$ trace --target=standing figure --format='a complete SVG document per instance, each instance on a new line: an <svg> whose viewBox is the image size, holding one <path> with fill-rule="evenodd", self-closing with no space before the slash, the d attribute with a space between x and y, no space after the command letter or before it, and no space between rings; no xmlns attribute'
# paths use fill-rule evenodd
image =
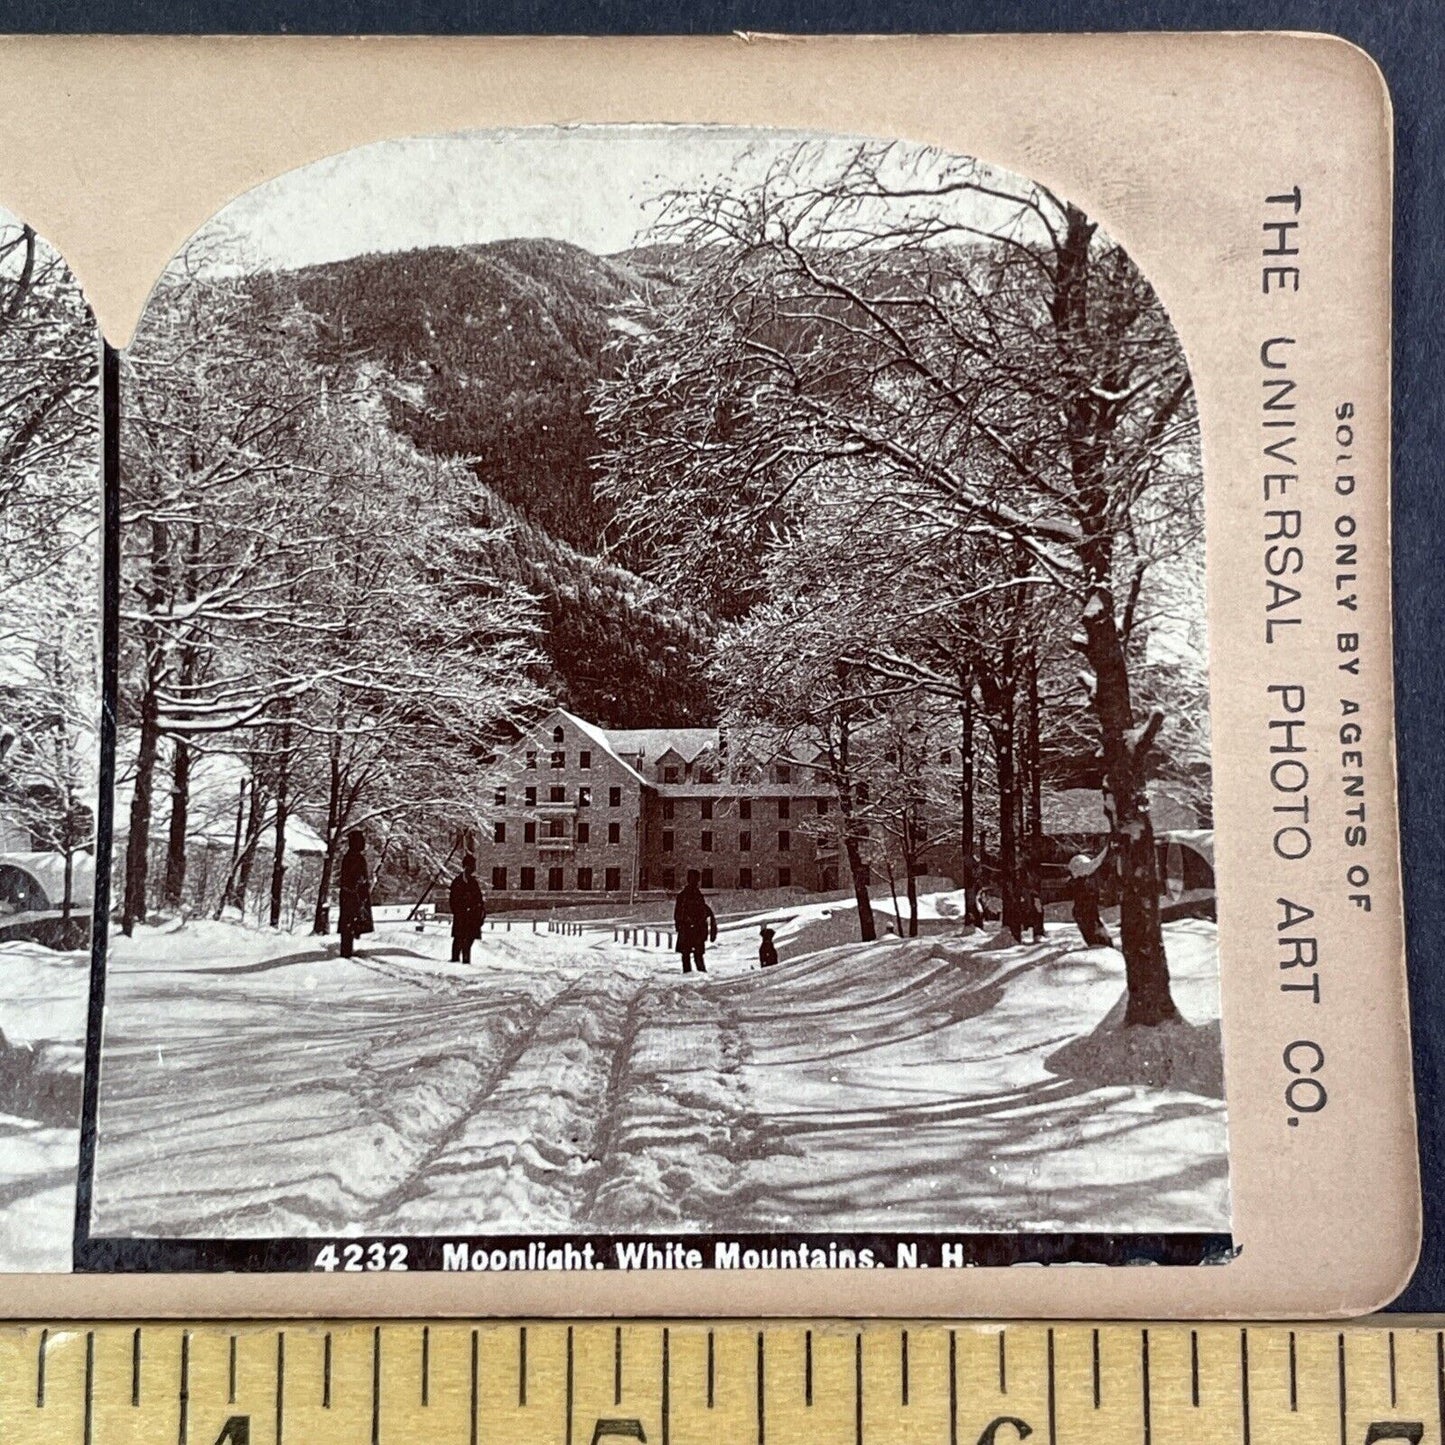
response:
<svg viewBox="0 0 1445 1445"><path fill-rule="evenodd" d="M686 883L675 899L674 918L677 949L682 958L682 969L685 974L692 972L694 962L698 972L706 972L704 957L707 942L716 942L717 934L716 917L701 891L699 869L688 869Z"/></svg>
<svg viewBox="0 0 1445 1445"><path fill-rule="evenodd" d="M470 964L472 945L481 934L487 912L483 893L476 876L476 858L468 853L463 859L462 871L451 883L449 891L449 904L452 921L452 946L451 961Z"/></svg>
<svg viewBox="0 0 1445 1445"><path fill-rule="evenodd" d="M1112 947L1112 939L1100 916L1100 892L1098 876L1099 869L1107 852L1107 847L1095 860L1081 853L1072 858L1068 866L1072 881L1072 916L1087 947Z"/></svg>
<svg viewBox="0 0 1445 1445"><path fill-rule="evenodd" d="M779 959L776 947L774 943L774 930L765 924L761 926L761 939L759 951L760 967L765 968L778 964Z"/></svg>
<svg viewBox="0 0 1445 1445"><path fill-rule="evenodd" d="M348 850L341 863L339 882L339 914L340 956L352 957L357 937L373 932L371 889L365 847L365 836L358 828L348 834Z"/></svg>

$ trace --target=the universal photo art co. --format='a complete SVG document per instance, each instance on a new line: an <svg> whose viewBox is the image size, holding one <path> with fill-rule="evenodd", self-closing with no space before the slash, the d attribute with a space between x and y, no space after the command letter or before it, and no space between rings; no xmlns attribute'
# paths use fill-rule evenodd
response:
<svg viewBox="0 0 1445 1445"><path fill-rule="evenodd" d="M1201 457L1190 364L1150 282L1098 218L1028 177L901 143L725 129L604 127L450 135L373 144L277 178L229 204L175 257L118 365L119 509L111 826L99 860L109 895L94 1137L83 1162L77 1260L126 1268L609 1268L1214 1261L1230 1254L1230 1211L1215 915ZM82 980L65 1063L79 1079L85 954L59 912L87 918L93 841L45 769L58 714L24 703L0 768L0 891L17 870L46 891L43 928L0 925L0 944ZM0 1138L6 1188L68 1187L30 1146ZM0 230L0 286L19 274Z"/></svg>

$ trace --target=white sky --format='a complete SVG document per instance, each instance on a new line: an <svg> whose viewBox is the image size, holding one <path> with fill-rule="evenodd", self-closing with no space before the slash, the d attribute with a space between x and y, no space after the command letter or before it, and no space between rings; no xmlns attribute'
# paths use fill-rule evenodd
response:
<svg viewBox="0 0 1445 1445"><path fill-rule="evenodd" d="M611 126L488 131L388 141L354 149L265 182L222 209L213 222L237 233L251 264L286 268L370 252L473 243L512 237L553 237L605 255L631 246L650 218L644 204L673 185L695 184L728 174L760 175L770 160L799 141L795 133L702 127Z"/></svg>
<svg viewBox="0 0 1445 1445"><path fill-rule="evenodd" d="M248 269L290 268L368 253L476 243L515 237L545 237L570 241L598 254L612 254L634 245L656 214L655 199L673 187L695 188L728 177L741 188L762 179L771 163L803 141L824 138L792 131L696 126L619 126L531 127L390 140L350 150L267 181L224 207L195 238L225 237L214 263ZM999 206L972 195L953 203L974 222ZM857 144L857 137L836 137L840 151Z"/></svg>

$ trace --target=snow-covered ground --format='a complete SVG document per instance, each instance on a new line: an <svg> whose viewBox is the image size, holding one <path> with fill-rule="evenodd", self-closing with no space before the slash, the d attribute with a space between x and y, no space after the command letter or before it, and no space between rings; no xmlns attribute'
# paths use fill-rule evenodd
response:
<svg viewBox="0 0 1445 1445"><path fill-rule="evenodd" d="M1215 1231L1229 1227L1225 1115L1219 1080L1217 967L1213 924L1186 920L1166 928L1177 1002L1193 1026L1151 1031L1158 1043L1118 1050L1110 1016L1123 992L1123 960L1111 949L1084 950L1073 926L1052 925L1046 942L998 948L984 935L848 942L856 924L845 904L776 909L782 965L757 969L757 918L725 927L704 976L682 977L675 955L615 942L610 926L571 938L519 923L484 934L470 967L449 963L446 927L383 926L351 961L338 959L333 942L206 922L151 929L112 943L92 1232L98 1235L231 1236L677 1230Z"/></svg>
<svg viewBox="0 0 1445 1445"><path fill-rule="evenodd" d="M0 942L0 1139L0 1272L70 1269L79 1142L79 1121L84 1031L89 983L89 952L56 952L31 943Z"/></svg>

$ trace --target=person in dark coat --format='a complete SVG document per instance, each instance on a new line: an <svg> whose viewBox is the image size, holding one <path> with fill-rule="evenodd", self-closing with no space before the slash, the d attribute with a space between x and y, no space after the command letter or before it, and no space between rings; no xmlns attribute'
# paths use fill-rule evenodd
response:
<svg viewBox="0 0 1445 1445"><path fill-rule="evenodd" d="M1068 864L1072 882L1072 916L1087 947L1112 947L1112 939L1101 918L1100 905L1099 870L1106 853L1102 853L1098 859L1091 859L1085 854L1076 855Z"/></svg>
<svg viewBox="0 0 1445 1445"><path fill-rule="evenodd" d="M365 850L365 835L359 830L352 830L348 837L348 850L341 863L339 882L339 910L340 956L352 957L357 937L373 932L372 905L369 873Z"/></svg>
<svg viewBox="0 0 1445 1445"><path fill-rule="evenodd" d="M766 968L778 964L779 958L774 941L774 930L766 925L762 925L759 953L760 966Z"/></svg>
<svg viewBox="0 0 1445 1445"><path fill-rule="evenodd" d="M476 876L476 861L474 855L468 854L463 857L462 871L451 883L449 891L449 905L452 922L452 961L470 964L472 946L482 932L487 912L483 893Z"/></svg>
<svg viewBox="0 0 1445 1445"><path fill-rule="evenodd" d="M692 972L694 962L698 972L706 972L704 957L707 942L716 942L717 934L716 917L701 891L699 869L688 869L685 886L675 899L674 920L677 949L682 958L682 969L685 974Z"/></svg>

